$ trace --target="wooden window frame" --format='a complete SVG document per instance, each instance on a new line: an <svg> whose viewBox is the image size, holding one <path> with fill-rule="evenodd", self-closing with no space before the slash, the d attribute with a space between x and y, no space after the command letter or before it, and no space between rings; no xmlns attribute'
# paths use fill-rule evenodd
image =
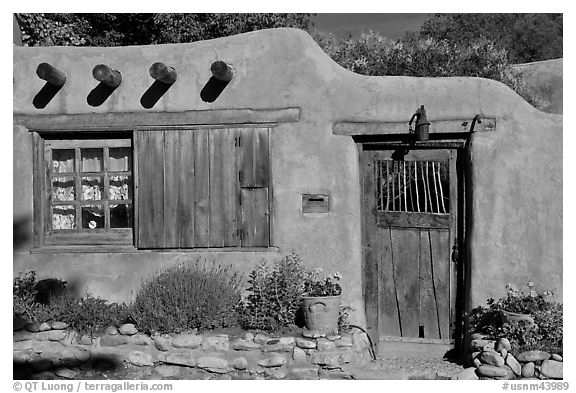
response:
<svg viewBox="0 0 576 393"><path fill-rule="evenodd" d="M80 160L79 153L81 148L102 148L103 152L116 147L130 147L132 154L132 163L134 158L134 151L129 130L123 130L111 137L107 134L78 136L83 132L80 130L73 134L69 132L60 134L43 135L37 132L33 132L34 167L33 171L34 217L34 244L35 248L52 247L83 246L103 246L124 247L133 245L133 226L129 228L78 229L72 230L52 230L51 215L50 183L52 176L50 170L50 156L46 153L53 149L75 149L75 170L73 174L78 184L82 175L78 166ZM65 204L76 206L77 223L80 221L79 216L84 201L80 201L77 194L75 200ZM105 218L108 214L109 202L107 198L95 203L104 206ZM106 185L107 164L103 162L104 167L102 171L104 192L108 190ZM119 203L123 204L131 204L134 210L136 201L133 191L130 199ZM123 171L134 179L134 162L131 171ZM86 172L86 176L94 175L94 173ZM77 183L75 187L77 193L79 188ZM134 184L133 179L131 186L134 191ZM62 174L65 178L71 174ZM108 157L103 157L105 161Z"/></svg>

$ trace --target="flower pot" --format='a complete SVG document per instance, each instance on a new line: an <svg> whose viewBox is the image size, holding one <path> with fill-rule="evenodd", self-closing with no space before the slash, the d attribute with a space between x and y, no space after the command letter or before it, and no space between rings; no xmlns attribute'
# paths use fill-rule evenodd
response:
<svg viewBox="0 0 576 393"><path fill-rule="evenodd" d="M303 306L306 329L313 330L318 330L333 331L338 329L338 322L340 303L340 296L324 296L320 297L303 297Z"/></svg>

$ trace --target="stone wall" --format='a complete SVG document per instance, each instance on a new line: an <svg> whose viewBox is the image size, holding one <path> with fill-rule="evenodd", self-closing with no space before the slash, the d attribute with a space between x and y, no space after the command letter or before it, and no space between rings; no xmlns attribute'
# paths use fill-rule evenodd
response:
<svg viewBox="0 0 576 393"><path fill-rule="evenodd" d="M241 337L233 337L226 334L205 334L189 333L149 336L141 333L131 324L108 328L106 334L92 338L67 329L66 323L53 322L40 324L27 324L25 328L14 332L13 355L15 378L18 373L27 376L41 376L49 370L59 377L73 379L78 369L96 359L105 359L120 363L124 362L140 367L151 366L163 377L177 377L183 367L200 369L208 372L252 379L288 379L351 378L350 367L365 365L371 360L367 336L363 333L329 334L317 331L304 331L302 335L274 337L266 334L245 332Z"/></svg>

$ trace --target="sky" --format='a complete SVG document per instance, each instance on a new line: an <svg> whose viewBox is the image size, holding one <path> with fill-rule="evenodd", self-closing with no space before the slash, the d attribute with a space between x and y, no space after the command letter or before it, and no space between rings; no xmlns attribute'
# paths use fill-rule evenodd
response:
<svg viewBox="0 0 576 393"><path fill-rule="evenodd" d="M379 32L384 36L393 40L399 38L407 31L419 31L422 24L434 14L412 13L320 13L313 17L314 26L318 31L334 33L338 37L344 37L350 34L356 38L363 31L373 30Z"/></svg>

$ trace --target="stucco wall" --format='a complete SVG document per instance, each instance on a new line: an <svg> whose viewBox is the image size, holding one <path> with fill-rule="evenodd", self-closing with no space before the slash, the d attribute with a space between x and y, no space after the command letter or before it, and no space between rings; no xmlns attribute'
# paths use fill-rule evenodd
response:
<svg viewBox="0 0 576 393"><path fill-rule="evenodd" d="M476 113L497 119L496 131L476 134L473 141L474 212L472 234L472 303L503 294L505 282L530 279L561 292L562 240L562 116L546 114L534 109L504 85L497 82L476 78L365 77L338 67L305 32L292 29L273 29L198 43L119 48L14 48L14 113L34 114L178 111L238 108L301 108L300 122L279 124L271 133L271 158L274 199L273 223L274 250L263 254L270 259L296 249L310 267L321 266L330 271L340 271L344 277L344 301L357 309L356 321L363 324L359 167L357 149L350 136L333 136L332 127L335 122L350 121L405 122L420 104L426 104L430 120L472 119ZM124 297L139 284L140 278L181 254L141 252L128 255L96 254L31 254L25 249L14 253L14 272L33 268L45 275L76 277L94 294L117 300ZM140 98L153 81L148 74L149 65L159 60L178 69L178 80L151 110L140 107ZM91 76L92 68L101 62L121 71L123 83L102 106L95 108L86 104L86 97L97 83ZM35 76L35 69L40 62L49 62L68 74L67 84L43 110L35 109L31 101L45 83ZM218 59L234 64L237 75L213 104L200 100L200 91L210 77L209 64ZM331 209L329 214L303 215L300 211L301 193L325 193L331 196ZM247 270L262 258L259 253L215 253L208 255ZM31 195L30 162L18 164L25 180L15 177L15 192ZM15 153L31 154L30 139L23 128L14 127ZM32 202L29 197L15 198L13 211L30 215Z"/></svg>

